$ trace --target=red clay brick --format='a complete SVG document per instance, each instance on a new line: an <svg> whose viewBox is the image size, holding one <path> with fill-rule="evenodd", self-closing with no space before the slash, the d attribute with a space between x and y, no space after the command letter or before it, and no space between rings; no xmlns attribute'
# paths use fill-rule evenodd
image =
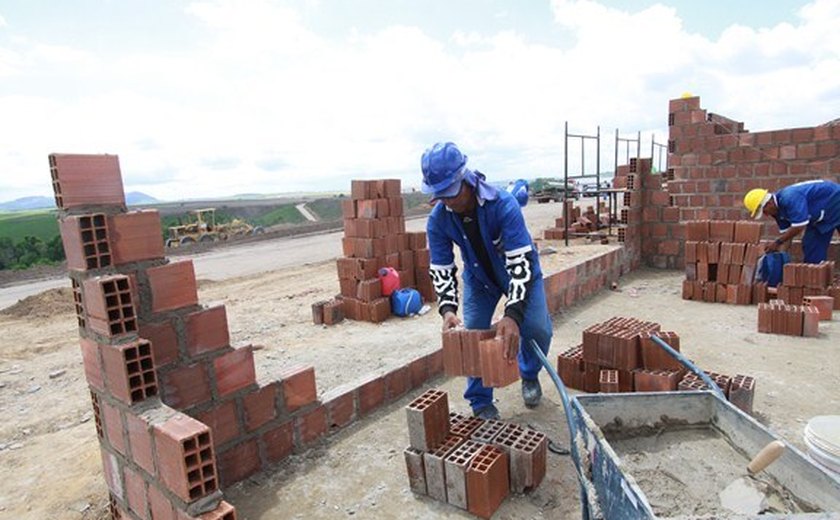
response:
<svg viewBox="0 0 840 520"><path fill-rule="evenodd" d="M127 453L126 447L125 432L122 421L120 410L117 408L108 404L107 400L103 399L99 401L105 433L111 447L123 455Z"/></svg>
<svg viewBox="0 0 840 520"><path fill-rule="evenodd" d="M211 397L211 390L206 366L202 363L197 363L192 365L180 366L160 374L159 378L162 400L168 405L179 410L188 408L194 405L210 401Z"/></svg>
<svg viewBox="0 0 840 520"><path fill-rule="evenodd" d="M449 412L448 397L446 392L436 389L430 389L407 405L406 412L409 434L409 443L412 448L422 451L430 451L442 442L449 433Z"/></svg>
<svg viewBox="0 0 840 520"><path fill-rule="evenodd" d="M142 518L148 518L148 509L147 502L146 483L138 473L134 471L127 465L124 469L126 500L130 510L137 514Z"/></svg>
<svg viewBox="0 0 840 520"><path fill-rule="evenodd" d="M261 436L261 441L264 447L268 462L275 463L283 460L292 453L294 447L293 432L293 421L288 421L268 431Z"/></svg>
<svg viewBox="0 0 840 520"><path fill-rule="evenodd" d="M412 389L417 388L424 384L429 378L428 364L425 357L420 357L410 362L408 366L409 372L408 376L409 378L409 387Z"/></svg>
<svg viewBox="0 0 840 520"><path fill-rule="evenodd" d="M326 434L327 430L327 419L326 408L323 406L319 406L295 418L294 422L296 431L296 436L299 447L305 447L315 442Z"/></svg>
<svg viewBox="0 0 840 520"><path fill-rule="evenodd" d="M152 484L148 488L149 507L153 520L176 520L175 514L171 503L169 500L156 485Z"/></svg>
<svg viewBox="0 0 840 520"><path fill-rule="evenodd" d="M279 381L282 386L285 407L287 411L292 412L298 409L316 401L317 397L317 392L314 367L308 366L293 366L282 371L278 376Z"/></svg>
<svg viewBox="0 0 840 520"><path fill-rule="evenodd" d="M469 512L482 518L489 519L510 493L508 474L509 467L507 454L495 446L486 445L471 459L466 473L467 487L467 504Z"/></svg>
<svg viewBox="0 0 840 520"><path fill-rule="evenodd" d="M833 296L805 296L803 299L803 305L808 305L816 307L819 313L819 317L820 321L828 321L832 320L835 302Z"/></svg>
<svg viewBox="0 0 840 520"><path fill-rule="evenodd" d="M152 312L162 312L198 304L197 290L194 267L191 259L172 262L162 266L149 268L147 272L151 293L151 300Z"/></svg>
<svg viewBox="0 0 840 520"><path fill-rule="evenodd" d="M110 236L105 215L100 213L80 216L69 216L59 220L59 228L67 262L67 269L83 271L111 266L114 262L111 250Z"/></svg>
<svg viewBox="0 0 840 520"><path fill-rule="evenodd" d="M446 481L446 491L447 503L463 509L468 509L468 484L467 473L471 462L474 458L485 446L479 443L468 440L462 444L446 456L444 462ZM507 479L497 477L496 480L505 480Z"/></svg>
<svg viewBox="0 0 840 520"><path fill-rule="evenodd" d="M511 336L509 337L496 337L479 342L479 355L482 381L484 386L501 388L509 385L519 380L519 368L516 357L507 360L504 355L511 343L519 343L519 336Z"/></svg>
<svg viewBox="0 0 840 520"><path fill-rule="evenodd" d="M141 323L138 333L140 337L149 340L152 346L153 358L156 368L160 368L168 364L178 360L178 342L176 332L171 320L166 320L159 322L153 322Z"/></svg>
<svg viewBox="0 0 840 520"><path fill-rule="evenodd" d="M115 345L100 345L107 390L116 398L129 405L139 402L151 397L158 395L158 386L152 354L151 346L148 341L140 339L132 342Z"/></svg>
<svg viewBox="0 0 840 520"><path fill-rule="evenodd" d="M98 343L92 340L85 338L81 338L80 343L86 379L90 386L101 391L105 390L104 374L100 356L100 348Z"/></svg>
<svg viewBox="0 0 840 520"><path fill-rule="evenodd" d="M156 462L160 478L167 488L184 501L190 502L218 490L214 451L211 433L207 426L181 413L154 427Z"/></svg>
<svg viewBox="0 0 840 520"><path fill-rule="evenodd" d="M142 417L135 415L133 411L127 411L125 415L126 423L126 433L128 437L129 448L131 453L131 459L146 471L150 475L155 476L154 459L152 448L151 437L152 437L149 422Z"/></svg>
<svg viewBox="0 0 840 520"><path fill-rule="evenodd" d="M230 448L219 454L218 459L219 475L222 485L226 487L242 480L254 474L259 471L261 466L259 454L259 450L256 439L250 439Z"/></svg>
<svg viewBox="0 0 840 520"><path fill-rule="evenodd" d="M241 429L237 418L235 402L231 400L216 404L211 408L195 415L196 419L205 424L212 430L215 446L220 446L238 437L241 433Z"/></svg>
<svg viewBox="0 0 840 520"><path fill-rule="evenodd" d="M327 413L328 426L330 430L341 428L348 425L354 420L356 415L355 404L355 386L347 384L332 389L324 394L322 401Z"/></svg>
<svg viewBox="0 0 840 520"><path fill-rule="evenodd" d="M406 365L393 370L384 376L384 380L386 389L386 395L388 400L391 401L397 399L403 395L408 391L409 382L409 367Z"/></svg>
<svg viewBox="0 0 840 520"><path fill-rule="evenodd" d="M262 386L257 390L244 396L243 401L245 424L247 430L252 431L257 429L277 417L277 397L279 383L272 382Z"/></svg>
<svg viewBox="0 0 840 520"><path fill-rule="evenodd" d="M444 367L445 375L452 376L460 376L465 375L461 339L462 335L458 329L442 332L442 344Z"/></svg>
<svg viewBox="0 0 840 520"><path fill-rule="evenodd" d="M371 376L363 381L359 386L359 407L358 411L360 416L365 416L383 404L385 399L385 390L384 379L380 376Z"/></svg>
<svg viewBox="0 0 840 520"><path fill-rule="evenodd" d="M50 154L49 161L56 203L59 208L66 209L96 205L125 207L125 199L118 157L113 155L54 154Z"/></svg>
<svg viewBox="0 0 840 520"><path fill-rule="evenodd" d="M108 224L111 240L110 240L113 257L113 263L117 265L146 260L164 258L164 247L161 235L161 224L159 212L155 210L140 210L110 216Z"/></svg>
<svg viewBox="0 0 840 520"><path fill-rule="evenodd" d="M100 447L105 481L111 493L120 499L124 499L124 494L122 470L121 464L119 458L105 449L104 447Z"/></svg>
<svg viewBox="0 0 840 520"><path fill-rule="evenodd" d="M83 282L84 296L84 305L87 316L87 324L89 329L100 334L110 337L137 332L137 314L133 299L131 284L128 276L120 275L111 275L88 279Z"/></svg>
<svg viewBox="0 0 840 520"><path fill-rule="evenodd" d="M230 339L225 305L218 305L186 315L184 319L186 332L186 346L188 354L192 356L221 349L230 345Z"/></svg>
<svg viewBox="0 0 840 520"><path fill-rule="evenodd" d="M430 379L438 376L444 374L443 363L443 354L442 349L438 349L424 356L427 360L428 374Z"/></svg>
<svg viewBox="0 0 840 520"><path fill-rule="evenodd" d="M224 396L256 384L256 377L253 351L251 345L240 347L213 360L216 384L219 395Z"/></svg>

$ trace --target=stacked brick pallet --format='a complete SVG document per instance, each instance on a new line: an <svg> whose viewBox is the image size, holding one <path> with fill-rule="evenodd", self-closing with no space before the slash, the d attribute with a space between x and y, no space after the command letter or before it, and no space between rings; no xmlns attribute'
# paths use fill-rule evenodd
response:
<svg viewBox="0 0 840 520"><path fill-rule="evenodd" d="M432 301L435 297L429 273L429 256L425 232L406 233L400 180L396 179L379 180L352 180L351 185L351 198L341 202L344 221L343 256L337 262L343 317L360 321L382 322L391 314L389 298L382 296L381 286L377 274L381 267L392 267L399 273L401 287L416 287L426 301ZM336 319L320 313L313 307L313 321L329 324Z"/></svg>
<svg viewBox="0 0 840 520"><path fill-rule="evenodd" d="M686 369L657 345L651 337L655 334L676 350L680 352L680 338L676 332L661 331L660 324L625 317L614 317L606 321L591 326L583 331L583 343L560 354L557 360L557 371L567 387L587 392L617 393L624 392L675 391L686 375ZM749 409L741 408L748 413L752 413L751 403ZM750 376L739 376L751 380Z"/></svg>
<svg viewBox="0 0 840 520"><path fill-rule="evenodd" d="M754 283L757 262L763 251L760 242L762 230L762 223L749 221L731 221L701 220L686 222L685 265L686 278L683 282L682 299L701 301L746 305L756 302L765 301L766 287L763 283Z"/></svg>
<svg viewBox="0 0 840 520"><path fill-rule="evenodd" d="M427 496L463 509L483 518L490 518L509 494L531 491L540 485L546 470L547 439L544 434L513 424L500 421L486 421L449 412L447 393L436 389L430 389L406 407L410 445L404 452L410 487L415 494Z"/></svg>
<svg viewBox="0 0 840 520"><path fill-rule="evenodd" d="M748 413L752 413L755 388L755 380L752 376L738 375L732 377L722 374L707 371L704 373L711 378L731 403L740 409ZM698 390L696 391L708 390L709 388L696 374L690 373L686 373L680 381L678 385L678 390L683 391L687 391Z"/></svg>
<svg viewBox="0 0 840 520"><path fill-rule="evenodd" d="M519 379L519 371L518 364L515 358L510 360L504 359L504 353L510 346L519 344L519 336L496 337L495 330L476 330L454 329L442 333L444 371L447 376L463 376L482 377L484 386L491 387L506 387Z"/></svg>
<svg viewBox="0 0 840 520"><path fill-rule="evenodd" d="M564 203L564 215L568 215L570 226L569 224L570 239L574 236L597 231L600 227L597 223L597 215L593 206L588 206L585 212L581 213L581 208L574 205L574 201L569 200ZM545 229L544 232L544 239L549 240L560 240L565 239L565 217L560 217L555 219L554 227ZM607 218L605 204L601 204L602 223L605 223Z"/></svg>
<svg viewBox="0 0 840 520"><path fill-rule="evenodd" d="M90 391L113 518L167 520L197 518L204 520L234 520L236 511L222 499L221 489L289 456L295 449L301 450L387 402L392 402L443 371L441 351L424 356L383 376L368 376L357 386L339 387L318 400L313 367L290 367L275 382L257 383L252 346L231 347L225 306L199 306L192 261L171 262L164 258L160 219L156 211L126 211L118 158L106 155L50 155L51 172L77 317L84 370Z"/></svg>
<svg viewBox="0 0 840 520"><path fill-rule="evenodd" d="M809 305L789 305L780 300L774 300L769 303L759 303L758 308L758 331L764 333L798 336L815 337L819 335L820 310L816 307Z"/></svg>
<svg viewBox="0 0 840 520"><path fill-rule="evenodd" d="M834 262L823 261L819 264L789 263L784 266L782 283L777 289L777 299L781 300L788 304L795 305L802 305L804 297L823 296L829 296L833 293L832 285L834 270Z"/></svg>

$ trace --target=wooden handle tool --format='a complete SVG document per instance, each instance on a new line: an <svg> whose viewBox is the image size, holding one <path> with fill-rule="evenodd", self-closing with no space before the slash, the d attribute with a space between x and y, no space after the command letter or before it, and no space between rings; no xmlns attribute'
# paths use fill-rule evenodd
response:
<svg viewBox="0 0 840 520"><path fill-rule="evenodd" d="M748 472L752 475L760 472L779 458L783 453L785 449L785 445L782 441L774 440L769 443L763 448L758 453L749 463L747 467Z"/></svg>

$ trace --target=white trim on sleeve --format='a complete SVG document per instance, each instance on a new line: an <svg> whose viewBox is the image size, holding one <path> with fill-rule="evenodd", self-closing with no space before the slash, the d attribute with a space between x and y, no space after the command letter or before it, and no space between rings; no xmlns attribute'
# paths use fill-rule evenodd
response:
<svg viewBox="0 0 840 520"><path fill-rule="evenodd" d="M797 223L791 223L790 226L793 227L799 227L808 225L810 221L808 220L805 221Z"/></svg>
<svg viewBox="0 0 840 520"><path fill-rule="evenodd" d="M452 263L447 265L431 264L430 265L429 269L432 270L447 270L451 269L455 267L455 263L453 261Z"/></svg>
<svg viewBox="0 0 840 520"><path fill-rule="evenodd" d="M529 245L524 246L511 251L506 251L505 254L506 257L510 258L521 255L528 252L532 251L532 247L529 243Z"/></svg>

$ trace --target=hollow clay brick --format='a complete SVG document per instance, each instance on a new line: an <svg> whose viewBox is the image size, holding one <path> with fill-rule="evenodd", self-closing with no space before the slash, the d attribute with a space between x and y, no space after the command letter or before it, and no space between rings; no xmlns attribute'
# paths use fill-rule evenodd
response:
<svg viewBox="0 0 840 520"><path fill-rule="evenodd" d="M427 489L424 465L423 464L423 452L410 447L404 450L404 456L410 489L416 494L423 495L427 495Z"/></svg>
<svg viewBox="0 0 840 520"><path fill-rule="evenodd" d="M437 389L429 389L406 406L406 412L410 447L420 451L430 451L442 442L449 433L449 410L447 393Z"/></svg>
<svg viewBox="0 0 840 520"><path fill-rule="evenodd" d="M253 351L251 345L237 347L237 348L214 359L213 363L216 385L219 395L222 397L256 384L256 377Z"/></svg>
<svg viewBox="0 0 840 520"><path fill-rule="evenodd" d="M214 452L211 433L207 426L183 414L179 413L162 423L154 426L156 464L161 481L173 493L186 502L191 502L217 490L218 486Z"/></svg>
<svg viewBox="0 0 840 520"><path fill-rule="evenodd" d="M161 222L159 213L155 210L140 210L122 213L111 216L108 223L110 241L114 264L119 265L148 260L164 258L164 246L161 234Z"/></svg>
<svg viewBox="0 0 840 520"><path fill-rule="evenodd" d="M184 321L186 332L186 345L187 353L191 356L196 356L200 354L217 350L227 347L230 343L230 338L225 305L217 305L186 315Z"/></svg>
<svg viewBox="0 0 840 520"><path fill-rule="evenodd" d="M50 154L49 161L55 197L57 206L62 209L68 209L86 206L115 206L121 208L125 208L125 198L118 157L113 155L54 154Z"/></svg>
<svg viewBox="0 0 840 520"><path fill-rule="evenodd" d="M499 388L507 386L519 380L519 367L515 356L510 359L505 359L505 353L511 344L515 344L518 351L519 336L496 337L480 341L479 346L480 373L485 387L494 387Z"/></svg>
<svg viewBox="0 0 840 520"><path fill-rule="evenodd" d="M449 434L442 443L433 450L423 454L425 478L428 496L442 502L447 502L446 484L444 464L446 457L461 445L465 440L461 437Z"/></svg>
<svg viewBox="0 0 840 520"><path fill-rule="evenodd" d="M467 507L470 513L488 520L498 508L510 492L508 475L509 467L507 454L495 446L484 445L481 449L471 460L466 473L467 487Z"/></svg>
<svg viewBox="0 0 840 520"><path fill-rule="evenodd" d="M449 454L444 460L447 502L452 505L466 510L468 506L467 471L472 460L482 449L485 445L473 441L467 440Z"/></svg>
<svg viewBox="0 0 840 520"><path fill-rule="evenodd" d="M198 300L196 281L192 260L184 260L170 263L162 266L150 268L147 271L151 293L152 312L163 312L197 304Z"/></svg>
<svg viewBox="0 0 840 520"><path fill-rule="evenodd" d="M278 379L282 387L286 411L293 412L298 409L316 401L317 397L317 392L314 367L308 366L304 366L298 365L286 369L280 372Z"/></svg>

